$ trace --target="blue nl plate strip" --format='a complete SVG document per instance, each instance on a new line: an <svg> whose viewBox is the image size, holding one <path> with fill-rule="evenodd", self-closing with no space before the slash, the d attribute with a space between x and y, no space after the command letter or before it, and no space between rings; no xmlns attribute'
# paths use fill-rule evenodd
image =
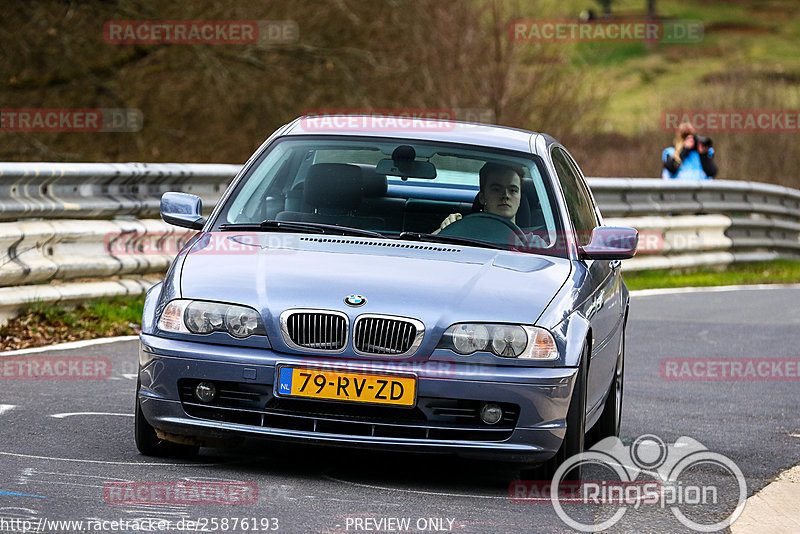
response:
<svg viewBox="0 0 800 534"><path fill-rule="evenodd" d="M279 393L288 395L291 394L291 390L293 370L291 367L281 367L279 377Z"/></svg>

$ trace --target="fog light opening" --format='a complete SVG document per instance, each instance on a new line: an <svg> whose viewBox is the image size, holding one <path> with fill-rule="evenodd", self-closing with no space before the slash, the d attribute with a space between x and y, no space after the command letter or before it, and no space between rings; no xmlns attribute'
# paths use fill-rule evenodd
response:
<svg viewBox="0 0 800 534"><path fill-rule="evenodd" d="M497 423L502 419L503 415L503 411L498 405L490 403L484 403L480 411L480 417L483 422L490 425L493 425Z"/></svg>
<svg viewBox="0 0 800 534"><path fill-rule="evenodd" d="M198 383L195 389L194 393L197 399L204 403L209 403L216 399L216 388L212 382L203 381Z"/></svg>

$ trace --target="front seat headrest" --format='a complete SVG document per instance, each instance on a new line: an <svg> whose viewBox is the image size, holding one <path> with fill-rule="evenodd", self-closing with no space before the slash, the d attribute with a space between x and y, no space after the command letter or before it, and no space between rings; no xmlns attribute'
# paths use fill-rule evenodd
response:
<svg viewBox="0 0 800 534"><path fill-rule="evenodd" d="M386 175L376 173L376 165L362 164L353 164L362 170L363 176L362 188L364 197L382 197L386 195L388 190L388 183Z"/></svg>
<svg viewBox="0 0 800 534"><path fill-rule="evenodd" d="M355 210L360 205L362 194L362 170L357 166L344 163L321 163L310 166L305 182L304 195L305 203L315 208L349 211Z"/></svg>

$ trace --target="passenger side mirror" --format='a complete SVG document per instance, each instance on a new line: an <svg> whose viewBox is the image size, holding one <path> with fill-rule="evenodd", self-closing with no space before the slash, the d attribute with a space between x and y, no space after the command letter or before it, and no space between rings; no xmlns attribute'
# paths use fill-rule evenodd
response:
<svg viewBox="0 0 800 534"><path fill-rule="evenodd" d="M602 260L627 259L632 258L635 254L638 242L638 232L635 228L599 226L593 229L590 238L590 242L586 245L579 248L579 252L582 258Z"/></svg>
<svg viewBox="0 0 800 534"><path fill-rule="evenodd" d="M202 216L202 202L200 198L194 195L178 192L167 192L162 195L160 206L160 213L163 220L168 223L181 227L198 230L202 229L206 221Z"/></svg>

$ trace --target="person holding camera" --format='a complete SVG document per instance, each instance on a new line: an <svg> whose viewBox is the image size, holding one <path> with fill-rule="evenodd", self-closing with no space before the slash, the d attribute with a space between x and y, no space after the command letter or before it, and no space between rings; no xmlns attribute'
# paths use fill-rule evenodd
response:
<svg viewBox="0 0 800 534"><path fill-rule="evenodd" d="M710 138L698 135L691 123L681 123L675 135L675 146L666 148L662 153L662 179L693 180L706 180L714 178L718 171L714 158L715 152Z"/></svg>

